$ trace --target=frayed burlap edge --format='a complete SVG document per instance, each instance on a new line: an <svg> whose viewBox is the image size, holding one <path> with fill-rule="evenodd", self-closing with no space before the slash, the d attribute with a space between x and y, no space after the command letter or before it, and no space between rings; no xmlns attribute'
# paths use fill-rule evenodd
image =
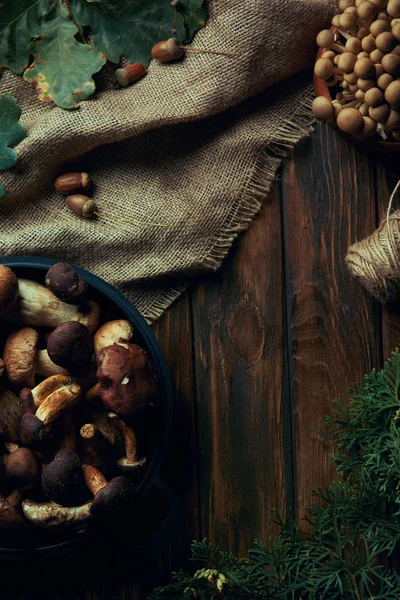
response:
<svg viewBox="0 0 400 600"><path fill-rule="evenodd" d="M294 111L283 120L281 126L274 131L272 139L265 148L256 155L253 166L250 170L247 182L240 195L240 201L235 210L228 215L214 243L202 262L202 269L215 271L220 267L223 260L227 255L234 241L240 233L248 229L250 223L260 210L262 205L269 193L276 178L277 171L282 161L300 140L311 135L315 124L311 111L311 106L314 95L313 87L311 83L305 90L303 100ZM188 287L188 283L171 288L153 302L144 316L148 323L152 324Z"/></svg>

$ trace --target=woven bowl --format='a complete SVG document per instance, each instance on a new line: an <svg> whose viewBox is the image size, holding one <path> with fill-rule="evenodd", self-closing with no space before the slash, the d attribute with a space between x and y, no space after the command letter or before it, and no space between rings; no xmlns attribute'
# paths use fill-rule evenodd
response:
<svg viewBox="0 0 400 600"><path fill-rule="evenodd" d="M369 151L383 153L393 153L400 152L400 142L386 142L381 140L377 136L363 140L353 135L344 133L337 127L335 119L333 118L328 121L329 126L339 135L350 143L364 148ZM320 79L314 75L314 88L317 96L323 96L331 100L335 97L331 92L331 90L337 92L337 86L329 87L324 80ZM316 58L317 61L327 49L321 47ZM335 34L339 30L335 27L331 27L330 31Z"/></svg>

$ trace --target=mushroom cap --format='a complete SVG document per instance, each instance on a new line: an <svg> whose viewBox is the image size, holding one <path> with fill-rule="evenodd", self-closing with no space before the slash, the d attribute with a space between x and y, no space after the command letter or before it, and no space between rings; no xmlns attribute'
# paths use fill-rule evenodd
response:
<svg viewBox="0 0 400 600"><path fill-rule="evenodd" d="M106 408L124 418L134 417L147 408L156 405L159 390L155 369L150 357L146 350L135 344L124 344L115 344L102 349L98 355L98 369L96 375L101 385L100 396Z"/></svg>
<svg viewBox="0 0 400 600"><path fill-rule="evenodd" d="M102 348L109 346L115 343L125 342L129 342L132 340L134 333L134 329L132 325L129 321L121 319L117 319L105 323L98 329L93 338L94 342L95 354L97 355Z"/></svg>
<svg viewBox="0 0 400 600"><path fill-rule="evenodd" d="M6 390L0 393L0 428L6 441L13 442L17 442L20 438L19 429L22 414L18 397L13 392Z"/></svg>
<svg viewBox="0 0 400 600"><path fill-rule="evenodd" d="M34 387L35 363L36 349L39 337L37 331L30 327L25 327L10 334L6 341L3 354L3 358L9 381L13 384L19 387Z"/></svg>
<svg viewBox="0 0 400 600"><path fill-rule="evenodd" d="M42 484L45 492L49 499L63 506L76 506L85 502L86 491L82 473L80 459L76 453L63 447L55 455L54 460L43 468L42 477Z"/></svg>
<svg viewBox="0 0 400 600"><path fill-rule="evenodd" d="M18 298L18 280L14 272L9 268L4 265L0 264L0 315L8 311L14 305Z"/></svg>
<svg viewBox="0 0 400 600"><path fill-rule="evenodd" d="M35 484L39 475L40 469L38 461L34 453L29 448L20 447L9 455L7 458L5 466L5 474L10 484L15 488L24 490L29 489Z"/></svg>
<svg viewBox="0 0 400 600"><path fill-rule="evenodd" d="M127 509L129 509L136 498L136 487L126 476L117 476L110 481L107 485L98 492L94 498L91 509L91 514L95 517L102 520L108 520L117 517Z"/></svg>
<svg viewBox="0 0 400 600"><path fill-rule="evenodd" d="M56 297L68 304L78 304L86 299L88 292L88 286L85 281L81 278L71 266L66 263L58 263L50 268L46 274L45 279L46 287L51 290Z"/></svg>
<svg viewBox="0 0 400 600"><path fill-rule="evenodd" d="M52 444L53 440L52 434L49 426L45 426L42 421L32 414L26 413L22 417L20 425L20 437L23 445L35 450L45 450Z"/></svg>
<svg viewBox="0 0 400 600"><path fill-rule="evenodd" d="M47 351L51 360L56 364L73 372L81 372L86 369L92 360L93 350L93 340L87 327L81 323L74 321L70 321L61 324L49 335L47 343Z"/></svg>

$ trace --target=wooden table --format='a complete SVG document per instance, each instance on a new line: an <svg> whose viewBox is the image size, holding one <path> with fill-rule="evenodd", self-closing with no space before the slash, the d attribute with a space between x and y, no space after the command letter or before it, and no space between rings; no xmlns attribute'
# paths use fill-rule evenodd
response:
<svg viewBox="0 0 400 600"><path fill-rule="evenodd" d="M282 513L290 509L299 517L310 500L311 489L329 484L335 474L329 458L333 441L324 423L334 397L345 396L347 388L375 366L379 367L392 348L400 344L400 318L369 298L347 272L344 261L348 245L372 232L386 211L390 193L400 176L400 164L364 154L348 145L323 126L312 137L298 145L291 160L285 161L280 177L261 212L244 235L238 239L219 273L201 279L162 316L154 329L169 364L176 393L174 429L164 475L185 504L185 531L178 533L157 562L142 564L114 554L112 547L101 566L87 557L87 561L61 560L47 565L3 565L0 598L91 600L145 599L147 590L168 579L169 569L186 567L190 539L207 537L224 548L244 555L255 537L266 541L277 529L269 520L275 506Z"/></svg>

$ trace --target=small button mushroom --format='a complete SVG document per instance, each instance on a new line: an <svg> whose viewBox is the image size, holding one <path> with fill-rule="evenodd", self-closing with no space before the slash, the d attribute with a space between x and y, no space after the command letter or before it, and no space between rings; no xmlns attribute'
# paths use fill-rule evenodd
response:
<svg viewBox="0 0 400 600"><path fill-rule="evenodd" d="M365 92L364 99L364 101L370 106L374 106L372 107L378 106L384 102L384 97L383 93L379 88L375 87L374 87Z"/></svg>
<svg viewBox="0 0 400 600"><path fill-rule="evenodd" d="M375 49L375 50L371 52L369 56L375 65L375 75L377 71L377 69L381 69L383 73L383 68L381 65L382 58L385 56L385 53L378 49Z"/></svg>
<svg viewBox="0 0 400 600"><path fill-rule="evenodd" d="M361 43L363 50L369 54L374 50L376 49L375 38L371 35L366 35L361 41Z"/></svg>
<svg viewBox="0 0 400 600"><path fill-rule="evenodd" d="M386 54L382 59L381 63L384 70L388 73L395 75L400 71L400 57L393 53L389 53L391 54Z"/></svg>
<svg viewBox="0 0 400 600"><path fill-rule="evenodd" d="M94 344L94 349L96 356L102 348L113 345L114 343L127 342L131 342L135 333L133 327L129 321L121 319L106 322L98 329L93 338Z"/></svg>
<svg viewBox="0 0 400 600"><path fill-rule="evenodd" d="M90 512L91 502L86 503L79 506L64 507L54 503L48 503L38 502L31 499L25 499L22 503L22 508L25 518L37 526L50 529L60 527L65 528L78 526L86 526L92 519Z"/></svg>
<svg viewBox="0 0 400 600"><path fill-rule="evenodd" d="M345 52L345 48L339 44L335 43L335 38L333 34L330 30L321 30L317 36L316 41L317 45L322 48L332 49L340 53Z"/></svg>
<svg viewBox="0 0 400 600"><path fill-rule="evenodd" d="M386 8L387 12L391 17L396 18L400 17L400 0L389 0Z"/></svg>
<svg viewBox="0 0 400 600"><path fill-rule="evenodd" d="M385 98L388 104L396 108L400 108L400 79L397 79L389 84L385 91Z"/></svg>
<svg viewBox="0 0 400 600"><path fill-rule="evenodd" d="M131 507L136 498L136 488L132 482L125 476L117 476L108 482L102 473L90 465L84 464L82 468L86 484L88 488L94 496L90 511L93 516L101 520L108 520L117 518L120 514Z"/></svg>
<svg viewBox="0 0 400 600"><path fill-rule="evenodd" d="M334 66L331 60L325 58L321 58L316 61L314 68L314 73L319 79L326 80L330 78L335 72Z"/></svg>
<svg viewBox="0 0 400 600"><path fill-rule="evenodd" d="M346 42L345 46L346 52L349 52L355 55L357 55L362 49L361 41L355 36L350 38L346 41Z"/></svg>
<svg viewBox="0 0 400 600"><path fill-rule="evenodd" d="M339 16L339 28L345 31L354 32L356 28L357 24L357 16L353 14L348 12L345 12Z"/></svg>
<svg viewBox="0 0 400 600"><path fill-rule="evenodd" d="M354 72L353 71L354 67L357 61L357 59L355 55L349 52L344 52L346 53L341 54L339 58L338 64L338 68L341 72L346 73Z"/></svg>
<svg viewBox="0 0 400 600"><path fill-rule="evenodd" d="M68 304L79 304L86 299L88 292L88 287L86 283L76 272L71 266L66 263L57 263L50 268L46 274L45 279L46 287L59 299Z"/></svg>
<svg viewBox="0 0 400 600"><path fill-rule="evenodd" d="M369 107L368 115L377 123L384 123L387 119L389 115L390 111L390 110L389 106L385 103L379 106L373 107Z"/></svg>
<svg viewBox="0 0 400 600"><path fill-rule="evenodd" d="M4 265L0 263L0 316L10 310L17 300L19 291L18 288L18 281L16 276L12 270Z"/></svg>
<svg viewBox="0 0 400 600"><path fill-rule="evenodd" d="M145 409L155 405L159 394L155 369L150 357L144 349L135 344L127 344L115 344L102 349L98 355L98 369L96 375L101 385L100 396L104 405L111 411L124 418L134 417Z"/></svg>
<svg viewBox="0 0 400 600"><path fill-rule="evenodd" d="M400 112L394 109L391 109L388 117L384 124L385 128L389 129L390 130L395 130L400 128Z"/></svg>
<svg viewBox="0 0 400 600"><path fill-rule="evenodd" d="M357 11L360 18L364 20L368 20L374 17L375 15L378 11L379 10L377 5L372 2L368 0L363 1L365 2L361 2L361 4L357 7Z"/></svg>
<svg viewBox="0 0 400 600"><path fill-rule="evenodd" d="M365 92L369 89L373 87L375 87L375 80L373 79L364 79L360 78L357 80L357 84L358 88Z"/></svg>
<svg viewBox="0 0 400 600"><path fill-rule="evenodd" d="M396 42L393 35L390 31L384 31L377 36L375 40L376 45L377 49L381 50L382 52L387 53L393 48Z"/></svg>
<svg viewBox="0 0 400 600"><path fill-rule="evenodd" d="M390 25L387 20L381 19L376 19L370 26L370 32L375 38L380 34L387 31L390 31Z"/></svg>
<svg viewBox="0 0 400 600"><path fill-rule="evenodd" d="M44 466L42 474L42 483L43 489L49 499L63 506L76 506L82 504L86 498L86 491L83 478L80 460L76 453L63 447L55 455L54 460Z"/></svg>
<svg viewBox="0 0 400 600"><path fill-rule="evenodd" d="M5 473L8 481L13 488L24 490L29 489L35 485L38 479L40 472L40 468L38 460L34 453L29 448L19 447L7 457L5 465Z"/></svg>
<svg viewBox="0 0 400 600"><path fill-rule="evenodd" d="M363 118L361 114L357 109L353 108L344 108L338 115L337 120L337 124L340 130L344 132L350 134L354 133L360 130L363 125Z"/></svg>
<svg viewBox="0 0 400 600"><path fill-rule="evenodd" d="M369 58L361 58L356 61L354 68L354 73L360 78L366 79L370 77L374 72L374 65L373 61Z"/></svg>
<svg viewBox="0 0 400 600"><path fill-rule="evenodd" d="M49 334L47 345L47 351L51 360L56 364L67 369L72 373L81 373L88 368L92 359L94 349L92 337L87 327L79 322L73 321L62 323Z"/></svg>
<svg viewBox="0 0 400 600"><path fill-rule="evenodd" d="M385 91L388 86L393 80L393 76L389 74L385 73L378 78L377 83L378 87L384 91Z"/></svg>
<svg viewBox="0 0 400 600"><path fill-rule="evenodd" d="M37 410L35 414L26 412L21 419L20 432L22 444L35 450L40 450L47 447L52 441L52 434L50 425L66 410L78 403L81 398L81 391L79 385L75 384L71 384L62 386L46 397Z"/></svg>
<svg viewBox="0 0 400 600"><path fill-rule="evenodd" d="M138 460L137 453L137 444L135 435L132 428L128 427L124 421L120 419L115 413L109 413L109 418L119 429L123 437L125 445L125 452L126 456L121 458L117 462L117 468L120 473L128 477L135 482L139 481L142 477L146 468L146 456Z"/></svg>
<svg viewBox="0 0 400 600"><path fill-rule="evenodd" d="M21 322L26 325L37 326L43 326L53 328L67 321L77 321L86 325L92 334L97 328L100 320L100 308L98 304L92 301L80 306L75 306L67 304L58 299L53 293L44 286L33 281L19 279L19 298L16 304L7 314L7 319L12 321Z"/></svg>

